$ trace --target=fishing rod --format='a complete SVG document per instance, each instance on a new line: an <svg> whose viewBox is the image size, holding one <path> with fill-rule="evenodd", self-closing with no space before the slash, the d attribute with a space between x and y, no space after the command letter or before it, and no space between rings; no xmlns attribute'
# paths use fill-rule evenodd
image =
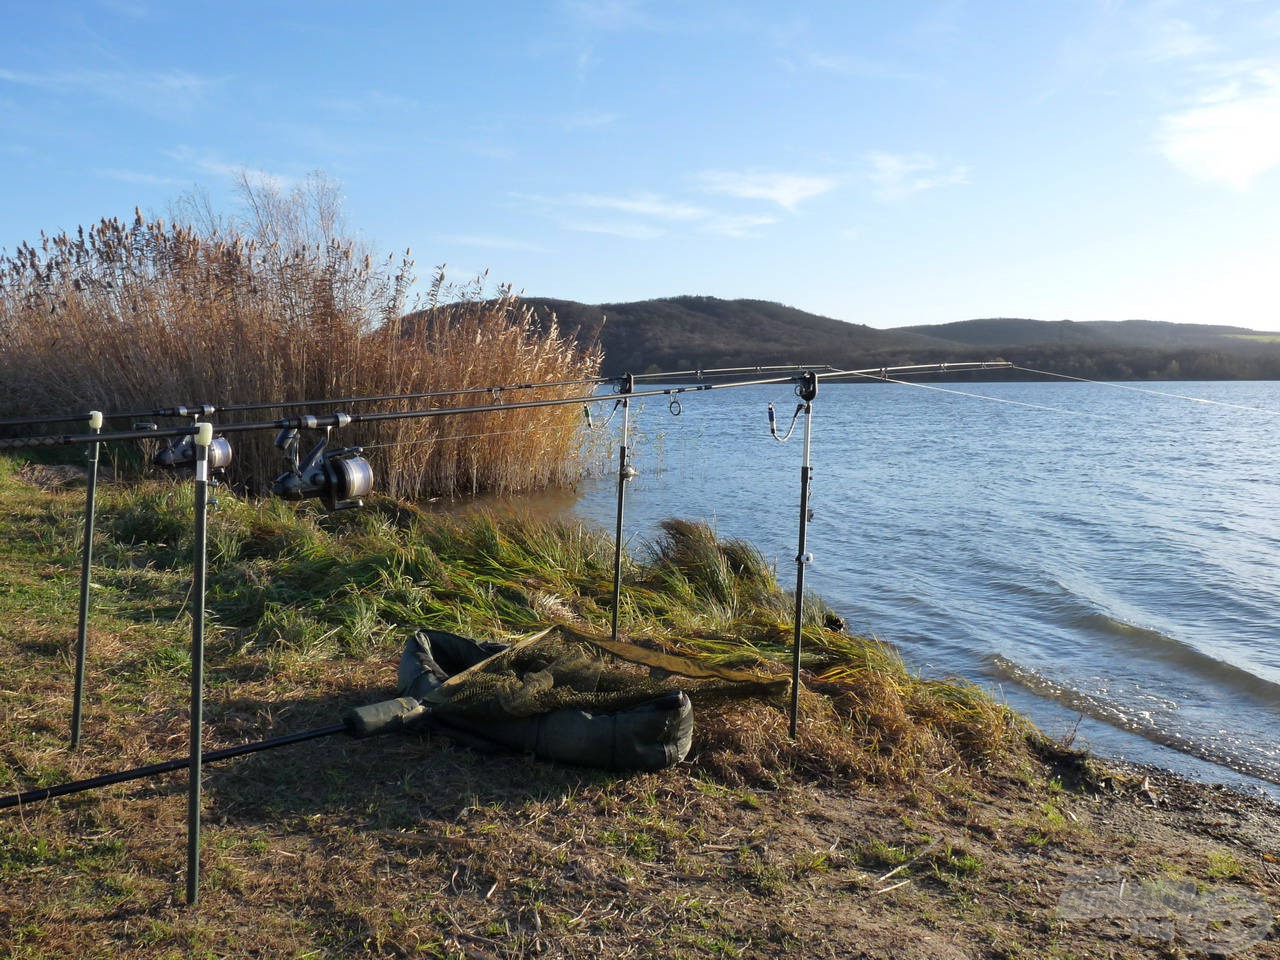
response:
<svg viewBox="0 0 1280 960"><path fill-rule="evenodd" d="M184 419L189 417L208 418L218 413L237 412L271 409L290 409L392 401L428 399L439 397L478 394L607 383L620 378L590 377L543 382L532 382L409 393L358 396L317 400L302 400L246 403L238 404L210 404L180 405L150 409L102 414L104 419L132 419L140 417L173 418ZM84 418L85 413L8 418L0 418L0 426L25 426L75 421Z"/></svg>
<svg viewBox="0 0 1280 960"><path fill-rule="evenodd" d="M364 413L337 412L317 415L308 415L264 421L218 424L220 434L293 428L298 429L320 429L346 426L352 423L372 423L399 420L541 408L574 404L600 403L632 397L672 396L689 392L701 392L738 386L763 385L791 382L795 377L776 377L729 383L710 383L624 393L590 394L571 397L507 403L429 408L413 410ZM0 438L0 450L46 447L126 440L187 437L196 434L196 425L170 428L107 431L99 434L67 434L14 438Z"/></svg>
<svg viewBox="0 0 1280 960"><path fill-rule="evenodd" d="M323 399L222 404L205 403L169 406L100 414L104 420L134 419L139 417L174 418L208 418L218 413L241 412L270 409L291 409L471 395L621 382L625 377L602 377L598 376L541 382L524 382L490 386L376 395L364 395ZM789 371L826 370L818 375L823 378L862 375L881 370L903 374L917 369L935 372L972 368L972 364L950 363L874 368L858 371L837 371L828 364L786 364L694 369L629 375L634 382L687 377L724 377L744 374ZM0 427L40 425L75 421L86 417L85 412L0 418ZM1015 366L1004 362L983 362L976 369ZM1071 379L1082 379L1019 367L1014 369Z"/></svg>
<svg viewBox="0 0 1280 960"><path fill-rule="evenodd" d="M946 362L940 363L893 366L852 370L840 370L827 367L827 372L817 374L818 379L838 379L844 377L854 377L865 380L876 379L892 382L888 375L893 374L900 376L916 373L927 373L970 372L988 369L1017 369L1014 364L1008 361L988 361Z"/></svg>
<svg viewBox="0 0 1280 960"><path fill-rule="evenodd" d="M429 391L418 393L392 394L313 401L290 401L227 405L218 408L218 412L239 412L266 409L288 409L311 406L331 406L350 403L385 402L396 400L415 400L451 396L459 396L489 393L498 394L505 392L607 383L619 378L590 377L541 382L535 382Z"/></svg>
<svg viewBox="0 0 1280 960"><path fill-rule="evenodd" d="M182 757L94 777L21 792L0 798L0 809L23 806L47 800L129 781L151 777L190 767L190 757ZM202 753L202 763L214 762L321 738L349 731L350 724L346 722Z"/></svg>
<svg viewBox="0 0 1280 960"><path fill-rule="evenodd" d="M714 368L703 368L674 371L665 371L631 375L634 381L665 379L684 377L693 377L700 379L710 376L729 376L747 373L766 373L786 371L800 372L818 369L832 369L829 364L794 364L785 364Z"/></svg>
<svg viewBox="0 0 1280 960"><path fill-rule="evenodd" d="M672 397L685 394L749 386L771 385L799 382L801 376L778 376L720 383L704 383L642 390L629 393L619 392L506 403L428 408L415 410L362 413L338 412L262 421L218 424L219 434L286 429L315 429L343 427L353 423L373 423L399 420L541 408L577 404L599 403L653 397ZM94 434L64 434L14 438L0 438L0 450L5 450L159 438L177 438L195 435L198 429L195 425L170 428L110 431ZM959 371L1006 368L1012 365L1004 361L927 364L869 368L861 370L836 370L815 375L820 379L843 377L873 377L877 375Z"/></svg>

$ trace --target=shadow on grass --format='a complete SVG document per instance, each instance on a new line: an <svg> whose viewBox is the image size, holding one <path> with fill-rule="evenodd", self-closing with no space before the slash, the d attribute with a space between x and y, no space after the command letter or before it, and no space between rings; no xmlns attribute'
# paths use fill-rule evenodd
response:
<svg viewBox="0 0 1280 960"><path fill-rule="evenodd" d="M230 824L262 824L320 816L371 829L403 829L428 821L455 821L470 809L484 807L518 808L531 801L556 801L589 786L615 782L624 775L537 761L530 757L505 753L484 753L459 744L440 733L415 731L358 739L342 733L207 765L205 778L206 818ZM241 717L270 712L276 719L250 733L239 723L244 739L266 739L338 723L348 708L389 698L387 689L347 689L326 697L267 702L244 699L231 700L220 706L217 713ZM208 727L216 735L218 724L214 720Z"/></svg>

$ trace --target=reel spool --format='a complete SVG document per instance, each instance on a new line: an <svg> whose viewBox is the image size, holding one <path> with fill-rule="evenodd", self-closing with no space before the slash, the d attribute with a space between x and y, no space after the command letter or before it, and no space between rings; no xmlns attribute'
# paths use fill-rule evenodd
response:
<svg viewBox="0 0 1280 960"><path fill-rule="evenodd" d="M297 501L314 498L321 499L330 511L362 506L364 498L372 492L374 476L370 462L362 456L362 448L358 446L334 449L328 449L331 428L325 428L325 434L303 458L299 453L301 437L298 428L286 428L277 435L275 443L291 468L272 482L272 493L286 500Z"/></svg>
<svg viewBox="0 0 1280 960"><path fill-rule="evenodd" d="M194 436L186 436L170 442L154 455L152 464L163 469L176 472L185 471L194 471L196 456ZM208 449L208 460L209 470L215 473L225 471L232 461L233 451L230 442L224 437L215 435Z"/></svg>

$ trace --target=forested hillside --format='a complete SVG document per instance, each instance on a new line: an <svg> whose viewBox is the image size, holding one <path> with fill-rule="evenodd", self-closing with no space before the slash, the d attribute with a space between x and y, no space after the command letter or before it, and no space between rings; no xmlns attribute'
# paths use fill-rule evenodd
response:
<svg viewBox="0 0 1280 960"><path fill-rule="evenodd" d="M822 363L845 368L869 367L916 362L1003 359L1052 372L1104 379L1280 379L1280 336L1239 327L1132 320L1109 322L1042 321L1018 318L976 319L947 324L880 329L821 316L772 302L683 296L635 302L589 305L571 301L531 298L526 301L543 318L554 312L564 330L587 342L598 338L605 352L604 371L611 375L661 369L686 369L778 363Z"/></svg>

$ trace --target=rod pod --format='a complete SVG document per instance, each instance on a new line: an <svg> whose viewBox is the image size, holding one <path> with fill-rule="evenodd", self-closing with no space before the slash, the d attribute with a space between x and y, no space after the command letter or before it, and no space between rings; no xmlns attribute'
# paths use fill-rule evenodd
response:
<svg viewBox="0 0 1280 960"><path fill-rule="evenodd" d="M87 633L91 570L100 448L100 443L92 442L87 453L87 486L77 632L73 701L70 735L70 743L72 750L78 748L81 737L84 684L87 653ZM88 418L90 433L100 434L105 416L99 411L90 411Z"/></svg>
<svg viewBox="0 0 1280 960"><path fill-rule="evenodd" d="M614 569L611 630L611 636L614 641L618 640L621 587L621 574L623 547L623 532L626 484L636 476L636 471L629 461L629 396L634 390L634 375L628 374L621 379L619 392L623 395L620 401L623 415L619 451L619 468L618 472Z"/></svg>
<svg viewBox="0 0 1280 960"><path fill-rule="evenodd" d="M796 393L803 403L804 427L801 476L799 528L796 561L796 574L794 628L789 729L790 738L796 739L798 726L800 669L801 660L803 599L805 568L814 559L807 551L807 526L810 518L809 495L812 476L810 461L812 425L812 401L816 398L818 383L816 374L811 371L803 375L796 389Z"/></svg>

